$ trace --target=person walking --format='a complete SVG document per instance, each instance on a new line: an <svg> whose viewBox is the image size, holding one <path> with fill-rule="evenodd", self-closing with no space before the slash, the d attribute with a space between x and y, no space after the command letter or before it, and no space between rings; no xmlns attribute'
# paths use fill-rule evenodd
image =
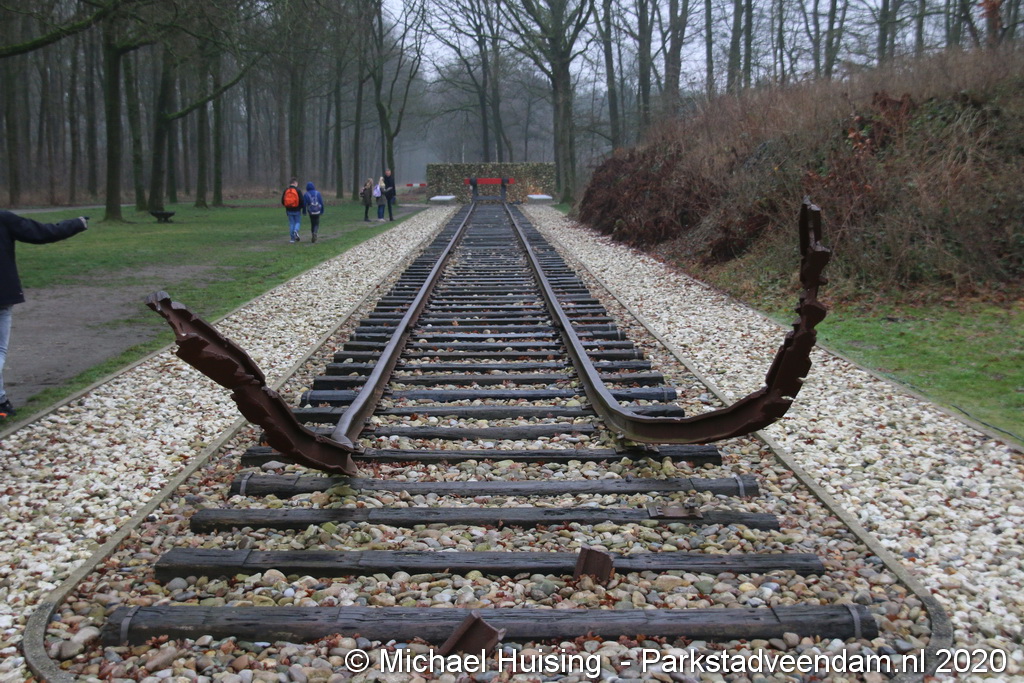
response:
<svg viewBox="0 0 1024 683"><path fill-rule="evenodd" d="M373 195L376 201L377 209L377 218L378 222L384 222L384 213L386 201L384 177L380 177L377 184L373 187Z"/></svg>
<svg viewBox="0 0 1024 683"><path fill-rule="evenodd" d="M373 204L374 192L374 184L372 178L367 178L365 183L360 193L361 198L364 208L364 221L369 223L369 212L370 208Z"/></svg>
<svg viewBox="0 0 1024 683"><path fill-rule="evenodd" d="M392 207L396 200L396 191L395 180L390 169L386 169L383 179L385 186L385 195L387 203L387 208L389 220L393 221Z"/></svg>
<svg viewBox="0 0 1024 683"><path fill-rule="evenodd" d="M88 217L80 217L53 224L45 224L5 211L0 211L0 423L14 416L16 412L6 392L3 381L3 371L9 346L13 305L26 301L17 270L15 256L15 242L38 244L52 243L71 237L88 228Z"/></svg>
<svg viewBox="0 0 1024 683"><path fill-rule="evenodd" d="M298 179L292 178L289 184L285 189L282 195L281 203L285 208L290 230L290 243L295 243L300 241L299 231L301 224L301 217L304 209L303 196L298 187Z"/></svg>
<svg viewBox="0 0 1024 683"><path fill-rule="evenodd" d="M310 219L312 236L310 241L315 244L318 238L319 224L320 218L324 211L324 200L322 195L315 187L314 183L310 181L306 186L306 192L303 198L303 211L309 215Z"/></svg>

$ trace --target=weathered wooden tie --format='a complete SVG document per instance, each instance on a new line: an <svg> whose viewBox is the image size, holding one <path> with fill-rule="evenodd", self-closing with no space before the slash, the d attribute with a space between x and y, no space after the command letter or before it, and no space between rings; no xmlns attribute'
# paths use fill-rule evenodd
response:
<svg viewBox="0 0 1024 683"><path fill-rule="evenodd" d="M288 576L294 575L320 578L356 575L392 574L399 570L412 574L465 574L475 570L491 576L515 576L519 574L572 575L579 557L578 553L489 551L485 552L384 551L272 551L175 548L162 555L155 564L156 579L165 582L177 577L202 576L212 577L250 575L275 569ZM816 555L805 553L760 553L733 555L690 552L654 552L625 555L611 554L616 573L645 572L662 573L672 571L715 575L725 572L748 574L762 574L775 571L790 571L801 577L825 573L824 565Z"/></svg>
<svg viewBox="0 0 1024 683"><path fill-rule="evenodd" d="M524 463L568 463L573 461L588 462L601 462L650 458L660 461L665 458L698 466L706 464L721 465L721 454L715 445L669 445L653 450L617 451L612 449L516 450L478 449L474 450L443 450L433 449L417 450L385 449L368 449L362 453L352 455L356 463L399 463L418 462L423 463L508 460ZM257 467L271 461L286 463L293 462L286 456L268 447L256 446L247 450L241 457L241 467Z"/></svg>
<svg viewBox="0 0 1024 683"><path fill-rule="evenodd" d="M583 507L561 508L526 507L499 508L491 507L411 507L405 508L285 509L258 509L246 510L224 509L201 509L190 518L191 530L198 533L234 528L304 529L325 524L365 523L407 528L431 524L506 527L564 526L569 524L592 525L608 522L616 524L641 524L653 522L658 524L715 525L740 525L759 530L778 530L780 526L777 518L772 514L737 512L726 510L708 510L698 519L654 517L646 509L626 508L589 508Z"/></svg>
<svg viewBox="0 0 1024 683"><path fill-rule="evenodd" d="M875 638L879 632L870 612L862 605L813 606L797 605L771 608L611 610L575 609L476 609L487 622L506 630L505 641L564 640L589 635L613 639L621 637L684 637L695 640L717 641L781 638L785 633L826 638ZM106 645L139 644L160 636L195 639L206 634L218 640L232 636L249 641L311 641L334 634L386 641L406 641L418 638L437 644L444 642L471 611L466 609L339 607L242 607L156 606L117 608L103 627L101 641Z"/></svg>
<svg viewBox="0 0 1024 683"><path fill-rule="evenodd" d="M230 495L266 496L273 495L281 499L342 487L355 490L374 491L404 491L413 494L430 494L460 496L541 496L570 495L625 495L641 493L674 492L707 492L724 496L759 496L758 480L750 475L732 478L713 478L685 477L660 479L640 478L581 480L527 480L519 481L497 480L471 481L400 481L385 479L330 477L311 475L254 475L250 473L236 478L230 486Z"/></svg>

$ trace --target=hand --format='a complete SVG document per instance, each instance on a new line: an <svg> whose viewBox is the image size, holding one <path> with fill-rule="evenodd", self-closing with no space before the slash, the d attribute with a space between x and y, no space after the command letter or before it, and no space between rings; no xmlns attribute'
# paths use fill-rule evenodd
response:
<svg viewBox="0 0 1024 683"><path fill-rule="evenodd" d="M85 227L86 228L90 227L88 225L89 218L88 216L80 216L79 218L82 222Z"/></svg>

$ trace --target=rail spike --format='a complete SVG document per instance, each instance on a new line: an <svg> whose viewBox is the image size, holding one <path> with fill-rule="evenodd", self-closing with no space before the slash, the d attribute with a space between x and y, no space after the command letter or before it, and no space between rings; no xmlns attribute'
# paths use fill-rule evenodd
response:
<svg viewBox="0 0 1024 683"><path fill-rule="evenodd" d="M302 465L320 470L354 476L358 473L351 454L359 450L351 443L342 443L317 434L300 424L285 401L273 390L266 385L265 375L244 350L182 304L173 301L165 291L151 293L146 299L146 305L164 318L175 333L176 355L209 378L232 391L231 397L247 420L262 427L269 445Z"/></svg>

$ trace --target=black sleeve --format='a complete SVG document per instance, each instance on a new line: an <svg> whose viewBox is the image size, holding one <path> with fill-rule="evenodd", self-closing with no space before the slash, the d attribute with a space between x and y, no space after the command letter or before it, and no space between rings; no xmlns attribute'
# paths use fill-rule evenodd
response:
<svg viewBox="0 0 1024 683"><path fill-rule="evenodd" d="M85 230L87 226L78 218L71 219L52 224L45 224L5 211L0 213L0 217L15 240L28 243L43 244L63 240Z"/></svg>

